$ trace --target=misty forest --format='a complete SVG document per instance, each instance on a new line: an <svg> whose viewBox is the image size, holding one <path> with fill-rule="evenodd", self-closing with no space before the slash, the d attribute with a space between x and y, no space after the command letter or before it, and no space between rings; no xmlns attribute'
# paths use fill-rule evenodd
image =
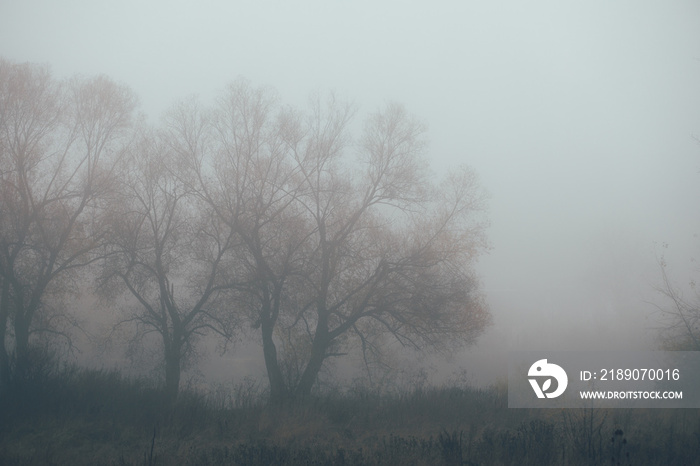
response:
<svg viewBox="0 0 700 466"><path fill-rule="evenodd" d="M157 120L141 113L135 92L105 75L58 79L47 66L1 59L0 64L0 464L148 464L413 464L417 465L700 464L700 420L697 410L508 409L506 381L479 386L460 373L435 384L420 371L420 361L448 361L458 352L472 347L494 322L475 264L489 249L489 192L470 166L453 166L440 175L430 166L427 125L402 104L389 101L363 116L356 105L328 91L311 93L305 106L290 105L275 90L238 77L210 101L192 96L175 102ZM700 351L700 301L680 292L661 256L657 283L658 349ZM260 361L260 378L240 371L226 376L235 383L213 383L200 370L210 358L242 355ZM414 373L398 373L393 364L399 359L415 361Z"/></svg>

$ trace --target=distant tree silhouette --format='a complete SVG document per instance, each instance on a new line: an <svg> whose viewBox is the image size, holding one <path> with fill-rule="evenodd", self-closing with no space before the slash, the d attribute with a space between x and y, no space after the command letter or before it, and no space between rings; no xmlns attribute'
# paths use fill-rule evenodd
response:
<svg viewBox="0 0 700 466"><path fill-rule="evenodd" d="M231 286L224 269L226 258L236 239L233 234L206 205L200 201L178 174L172 163L175 159L163 136L153 132L144 131L125 158L119 184L119 194L115 196L109 210L108 253L103 263L101 285L102 293L113 297L126 293L137 300L120 323L135 323L135 338L141 340L147 333L156 332L162 341L166 394L170 400L175 400L179 390L182 366L195 352L197 337L213 332L229 340L233 331L231 313L221 314L221 294Z"/></svg>
<svg viewBox="0 0 700 466"><path fill-rule="evenodd" d="M333 98L315 97L307 114L279 106L273 92L239 81L232 84L210 112L193 104L182 106L168 124L170 135L200 197L237 236L242 247L233 251L230 272L237 284L229 302L232 310L245 310L253 327L260 330L273 403L308 397L325 362L359 348L368 364L384 352L390 339L413 349L451 351L472 343L490 322L490 315L480 295L472 264L486 246L483 216L485 197L472 170L457 169L437 185L429 175L423 159L425 127L397 104L390 104L367 119L362 137L353 145L348 130L355 109Z"/></svg>
<svg viewBox="0 0 700 466"><path fill-rule="evenodd" d="M58 326L62 297L75 288L74 273L95 260L105 234L100 218L102 201L111 188L113 168L127 142L136 100L129 90L103 76L60 82L52 77L47 67L0 60L0 390L7 388L12 378L20 382L30 365L30 337L59 333L68 337Z"/></svg>
<svg viewBox="0 0 700 466"><path fill-rule="evenodd" d="M673 284L667 273L667 265L663 257L660 261L661 276L662 280L657 290L666 300L664 304L657 305L661 318L660 335L663 349L674 351L700 351L700 297L697 293L695 282L691 282L691 290L694 294L691 298L687 298L677 286Z"/></svg>

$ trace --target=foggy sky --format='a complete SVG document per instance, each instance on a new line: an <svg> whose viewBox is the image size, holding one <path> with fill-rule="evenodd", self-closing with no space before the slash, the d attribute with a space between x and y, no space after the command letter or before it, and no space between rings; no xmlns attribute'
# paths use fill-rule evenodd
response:
<svg viewBox="0 0 700 466"><path fill-rule="evenodd" d="M177 100L197 93L206 103L238 75L277 89L283 102L303 106L310 91L334 90L359 105L359 119L391 99L400 102L429 125L431 167L438 174L460 163L474 167L491 196L489 238L492 249L477 266L496 322L473 351L452 363L489 377L498 353L508 349L636 348L654 345L650 301L659 278L656 261L663 242L679 283L687 282L691 255L698 257L700 171L700 114L700 3L695 0L658 2L620 1L563 2L559 1L418 2L396 1L178 1L0 0L0 56L11 60L48 63L57 76L105 74L131 87L140 96L142 110L154 121Z"/></svg>

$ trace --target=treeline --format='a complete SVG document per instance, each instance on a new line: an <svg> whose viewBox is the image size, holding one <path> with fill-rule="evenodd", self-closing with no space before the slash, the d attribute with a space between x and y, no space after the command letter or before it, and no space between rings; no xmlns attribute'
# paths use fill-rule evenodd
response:
<svg viewBox="0 0 700 466"><path fill-rule="evenodd" d="M213 334L228 342L242 332L259 334L269 383L269 402L280 403L308 397L323 366L352 351L359 351L369 371L382 369L382 356L396 344L419 350L452 351L472 343L491 321L472 267L485 248L485 197L472 170L456 168L440 181L430 174L425 157L425 126L400 105L391 103L367 117L361 134L352 136L350 128L357 109L332 95L311 97L307 110L283 105L274 92L237 79L210 106L193 99L182 101L165 114L160 125L154 127L137 115L137 100L132 91L104 76L56 80L45 66L0 60L0 397L23 384L32 372L32 351L55 337L70 341L73 321L70 310L79 294L88 290L110 303L109 312L138 339L151 332L158 335L165 370L164 389L169 401L177 398L183 362L194 354L202 336Z"/></svg>

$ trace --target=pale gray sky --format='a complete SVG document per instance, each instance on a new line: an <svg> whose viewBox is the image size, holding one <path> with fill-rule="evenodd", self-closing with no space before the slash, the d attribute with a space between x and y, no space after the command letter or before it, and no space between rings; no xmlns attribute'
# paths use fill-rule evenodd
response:
<svg viewBox="0 0 700 466"><path fill-rule="evenodd" d="M438 1L190 1L0 0L0 55L11 60L49 63L57 76L103 73L132 87L140 97L143 111L155 119L176 100L195 93L209 100L236 76L245 76L255 84L274 86L285 102L302 106L311 91L332 89L357 103L361 113L372 111L387 100L398 100L429 125L431 166L439 172L461 162L474 166L492 197L490 239L494 250L478 264L497 323L469 358L487 358L505 341L511 349L615 344L629 347L643 341L650 288L656 279L654 242L668 242L681 271L696 248L694 233L700 233L700 145L691 137L700 135L700 4L697 0L643 1Z"/></svg>

